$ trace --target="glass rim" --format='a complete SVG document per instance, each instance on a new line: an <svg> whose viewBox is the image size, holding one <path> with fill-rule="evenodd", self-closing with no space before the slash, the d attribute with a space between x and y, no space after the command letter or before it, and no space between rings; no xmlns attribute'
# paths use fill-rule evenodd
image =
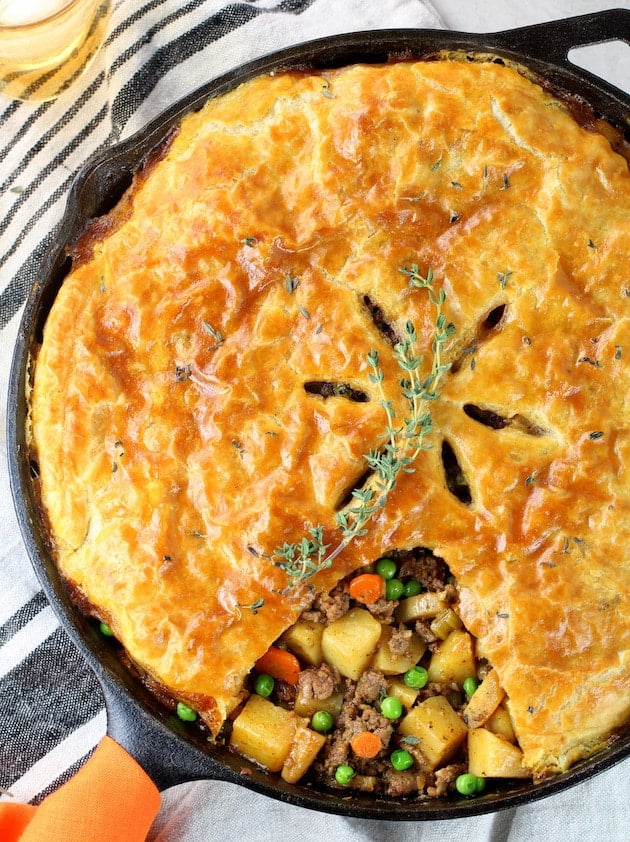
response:
<svg viewBox="0 0 630 842"><path fill-rule="evenodd" d="M0 20L0 32L26 32L40 27L44 24L52 22L66 14L68 10L85 2L85 0L66 0L63 6L55 11L39 19L25 23L8 24L4 23Z"/></svg>

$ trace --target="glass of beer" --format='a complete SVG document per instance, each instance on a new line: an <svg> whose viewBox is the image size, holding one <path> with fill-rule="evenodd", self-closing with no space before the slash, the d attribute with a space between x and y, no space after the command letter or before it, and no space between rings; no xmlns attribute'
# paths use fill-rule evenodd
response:
<svg viewBox="0 0 630 842"><path fill-rule="evenodd" d="M105 37L112 0L0 0L0 92L15 99L44 101L56 98L83 73L98 51Z"/></svg>

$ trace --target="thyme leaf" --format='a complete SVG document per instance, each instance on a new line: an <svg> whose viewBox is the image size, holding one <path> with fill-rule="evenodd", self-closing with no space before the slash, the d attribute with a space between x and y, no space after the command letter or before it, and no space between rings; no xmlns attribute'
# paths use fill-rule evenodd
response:
<svg viewBox="0 0 630 842"><path fill-rule="evenodd" d="M296 277L287 274L285 278L285 287L288 293L292 294L300 283L299 277L295 276Z"/></svg>
<svg viewBox="0 0 630 842"><path fill-rule="evenodd" d="M430 372L423 376L420 371L424 360L416 352L417 333L412 322L407 320L403 337L394 347L394 357L403 373L400 386L408 408L408 416L398 425L393 402L387 398L383 389L384 375L377 349L372 349L366 357L369 368L369 380L377 387L386 420L386 443L382 450L371 450L364 458L373 475L366 487L352 490L350 503L334 517L342 539L329 553L329 545L323 543L323 526L310 527L307 536L297 543L286 543L274 550L271 556L277 566L287 574L289 590L305 582L317 573L331 567L334 560L353 540L366 534L369 521L377 511L383 508L401 473L413 472L413 463L421 451L428 448L426 441L434 426L428 406L440 397L439 387L440 379L451 366L443 362L442 355L445 344L455 331L454 325L447 321L443 311L446 295L443 289L436 290L433 283L433 271L429 269L425 278L416 263L397 269L409 278L409 286L427 291L429 299L435 310L435 329L431 346L432 357Z"/></svg>
<svg viewBox="0 0 630 842"><path fill-rule="evenodd" d="M239 440L235 438L231 438L231 444L239 454L242 459L244 451L245 453L245 448Z"/></svg>
<svg viewBox="0 0 630 842"><path fill-rule="evenodd" d="M175 371L175 378L177 382L183 382L190 379L191 373L191 368L190 364L176 366Z"/></svg>
<svg viewBox="0 0 630 842"><path fill-rule="evenodd" d="M401 199L405 201L416 202L420 202L426 197L426 193L427 192L423 191L416 196L402 196Z"/></svg>
<svg viewBox="0 0 630 842"><path fill-rule="evenodd" d="M276 558L275 565L286 573L288 580L288 588L290 589L304 582L321 570L328 568L332 565L332 560L327 559L325 555L329 545L323 543L323 529L320 525L309 529L309 538L302 538L299 544L292 544L286 543L273 551L272 558Z"/></svg>
<svg viewBox="0 0 630 842"><path fill-rule="evenodd" d="M603 368L602 363L597 360L587 356L583 356L578 359L578 363L586 363L591 365L596 368Z"/></svg>
<svg viewBox="0 0 630 842"><path fill-rule="evenodd" d="M211 324L204 320L202 323L204 331L215 340L218 346L225 341L223 336L219 330L214 328Z"/></svg>
<svg viewBox="0 0 630 842"><path fill-rule="evenodd" d="M246 605L244 604L237 603L237 607L240 609L252 610L255 615L256 611L265 605L265 600L261 597L251 603Z"/></svg>

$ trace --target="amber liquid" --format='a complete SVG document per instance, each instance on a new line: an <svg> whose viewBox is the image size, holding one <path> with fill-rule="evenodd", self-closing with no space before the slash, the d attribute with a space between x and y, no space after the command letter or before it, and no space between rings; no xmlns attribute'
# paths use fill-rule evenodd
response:
<svg viewBox="0 0 630 842"><path fill-rule="evenodd" d="M105 38L108 28L112 0L76 0L68 6L42 22L13 27L0 25L0 93L13 99L37 101L54 100L65 91L81 76L97 54Z"/></svg>

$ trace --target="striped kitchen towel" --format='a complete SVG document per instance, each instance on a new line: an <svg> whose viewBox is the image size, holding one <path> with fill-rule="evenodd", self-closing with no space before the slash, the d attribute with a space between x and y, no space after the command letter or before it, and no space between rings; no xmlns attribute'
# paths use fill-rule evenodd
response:
<svg viewBox="0 0 630 842"><path fill-rule="evenodd" d="M0 423L4 451L6 394L11 357L23 304L62 214L68 191L78 169L94 152L132 134L163 109L208 80L248 60L293 43L338 32L389 27L438 27L442 25L430 3L419 0L243 0L229 3L219 0L119 0L113 2L106 43L86 72L59 99L48 102L19 102L0 97L0 381L3 417ZM106 730L106 720L100 687L57 622L29 566L12 506L5 458L0 463L0 786L18 800L37 803L79 768Z"/></svg>

